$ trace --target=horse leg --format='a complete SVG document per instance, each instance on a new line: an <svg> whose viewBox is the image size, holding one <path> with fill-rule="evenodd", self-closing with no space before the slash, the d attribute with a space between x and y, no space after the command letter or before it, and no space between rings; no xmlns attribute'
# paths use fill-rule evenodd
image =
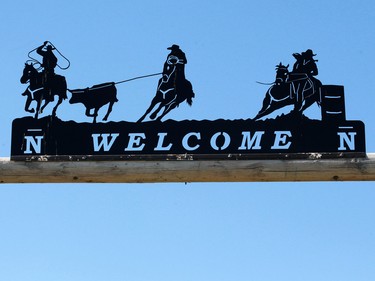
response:
<svg viewBox="0 0 375 281"><path fill-rule="evenodd" d="M302 112L316 102L320 107L320 92L316 92L311 95L306 97L305 98L305 103L303 107L302 108L301 112Z"/></svg>
<svg viewBox="0 0 375 281"><path fill-rule="evenodd" d="M161 115L157 118L157 121L161 121L161 119L173 109L177 107L178 104L176 103L172 103L174 104L171 104L167 107L165 109Z"/></svg>
<svg viewBox="0 0 375 281"><path fill-rule="evenodd" d="M270 106L264 111L263 112L258 114L254 119L255 120L263 117L281 108L290 104L292 104L292 102L289 98L284 100L275 102L276 101L271 102Z"/></svg>
<svg viewBox="0 0 375 281"><path fill-rule="evenodd" d="M163 103L160 103L157 109L150 115L150 119L152 119L152 120L156 118L157 115L161 109L164 105Z"/></svg>
<svg viewBox="0 0 375 281"><path fill-rule="evenodd" d="M105 121L107 121L108 118L110 113L111 113L114 102L115 101L111 102L110 101L109 106L107 112L105 116L102 120Z"/></svg>
<svg viewBox="0 0 375 281"><path fill-rule="evenodd" d="M59 96L59 98L54 108L53 107L52 116L54 117L56 116L56 112L58 107L62 102L63 101L62 97Z"/></svg>
<svg viewBox="0 0 375 281"><path fill-rule="evenodd" d="M36 111L33 109L29 109L30 105L32 101L31 93L30 93L27 89L23 95L27 95L27 99L25 103L25 111L30 113L34 113Z"/></svg>
<svg viewBox="0 0 375 281"><path fill-rule="evenodd" d="M275 107L269 107L263 111L258 113L254 119L253 120L255 121L265 116L282 107L281 105L279 106L277 106L277 103Z"/></svg>
<svg viewBox="0 0 375 281"><path fill-rule="evenodd" d="M94 124L98 122L96 122L96 117L98 116L98 112L99 108L95 108L94 110L94 114L92 116L94 117L93 122Z"/></svg>
<svg viewBox="0 0 375 281"><path fill-rule="evenodd" d="M90 113L91 108L86 108L85 115L88 117L92 117L95 115Z"/></svg>
<svg viewBox="0 0 375 281"><path fill-rule="evenodd" d="M303 86L303 88L300 83L295 91L295 98L294 111L297 112L301 112L303 111L304 101L304 95L306 90L305 90L307 82L307 80Z"/></svg>
<svg viewBox="0 0 375 281"><path fill-rule="evenodd" d="M49 101L45 100L44 105L41 107L40 112L40 113L44 113L43 112L45 108L49 103Z"/></svg>
<svg viewBox="0 0 375 281"><path fill-rule="evenodd" d="M142 122L151 111L158 102L160 102L158 96L154 97L149 108L147 109L145 113L137 122L138 123Z"/></svg>
<svg viewBox="0 0 375 281"><path fill-rule="evenodd" d="M267 109L271 106L272 102L272 101L269 94L267 93L263 101L263 104L261 109L253 120L256 120L264 116L264 111L265 113Z"/></svg>
<svg viewBox="0 0 375 281"><path fill-rule="evenodd" d="M35 119L38 119L38 115L40 110L41 102L40 100L37 100L37 104L36 108Z"/></svg>

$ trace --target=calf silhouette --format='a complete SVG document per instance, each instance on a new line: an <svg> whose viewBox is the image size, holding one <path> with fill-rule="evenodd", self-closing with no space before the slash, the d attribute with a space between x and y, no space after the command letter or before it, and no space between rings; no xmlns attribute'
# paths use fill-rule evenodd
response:
<svg viewBox="0 0 375 281"><path fill-rule="evenodd" d="M101 107L106 104L109 104L107 112L102 121L107 121L109 115L112 110L113 104L118 101L117 96L117 90L113 81L106 83L95 85L90 88L83 89L67 90L73 95L69 101L70 104L81 103L86 107L86 113L85 111L86 116L93 117L93 123L96 123L96 117L98 116L98 112ZM91 114L90 112L92 108L95 111Z"/></svg>

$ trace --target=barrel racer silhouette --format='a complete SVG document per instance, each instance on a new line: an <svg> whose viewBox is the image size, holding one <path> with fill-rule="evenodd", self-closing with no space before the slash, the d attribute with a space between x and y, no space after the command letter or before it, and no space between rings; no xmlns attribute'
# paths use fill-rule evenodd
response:
<svg viewBox="0 0 375 281"><path fill-rule="evenodd" d="M280 64L276 66L276 80L266 93L261 110L257 114L254 119L255 120L259 119L285 106L294 104L294 113L302 115L303 111L316 102L320 107L321 101L320 93L322 84L319 80L314 77L310 77L304 73L290 73L288 70L289 65L285 66L280 61ZM300 98L303 100L298 100Z"/></svg>

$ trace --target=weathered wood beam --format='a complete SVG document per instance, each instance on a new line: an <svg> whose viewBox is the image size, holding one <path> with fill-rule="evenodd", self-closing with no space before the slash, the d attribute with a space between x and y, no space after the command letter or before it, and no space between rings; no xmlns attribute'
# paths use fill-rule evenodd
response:
<svg viewBox="0 0 375 281"><path fill-rule="evenodd" d="M128 183L193 182L283 182L306 181L375 181L375 153L371 153L365 158L318 159L312 160L303 159L287 160L187 160L155 161L150 160L144 161L32 161L12 161L7 158L0 158L0 183Z"/></svg>

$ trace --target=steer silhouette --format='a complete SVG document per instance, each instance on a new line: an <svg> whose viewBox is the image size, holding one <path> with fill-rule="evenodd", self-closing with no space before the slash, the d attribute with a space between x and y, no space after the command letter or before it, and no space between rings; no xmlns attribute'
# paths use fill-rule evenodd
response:
<svg viewBox="0 0 375 281"><path fill-rule="evenodd" d="M117 96L117 90L114 82L108 82L101 84L95 85L90 88L83 89L67 90L73 95L69 101L70 104L78 103L82 103L86 108L86 113L85 111L86 116L93 117L93 123L96 123L96 117L98 116L98 112L101 107L106 104L109 104L107 112L102 121L107 121L109 115L112 110L113 104L118 101ZM92 108L95 111L91 114L90 112Z"/></svg>

